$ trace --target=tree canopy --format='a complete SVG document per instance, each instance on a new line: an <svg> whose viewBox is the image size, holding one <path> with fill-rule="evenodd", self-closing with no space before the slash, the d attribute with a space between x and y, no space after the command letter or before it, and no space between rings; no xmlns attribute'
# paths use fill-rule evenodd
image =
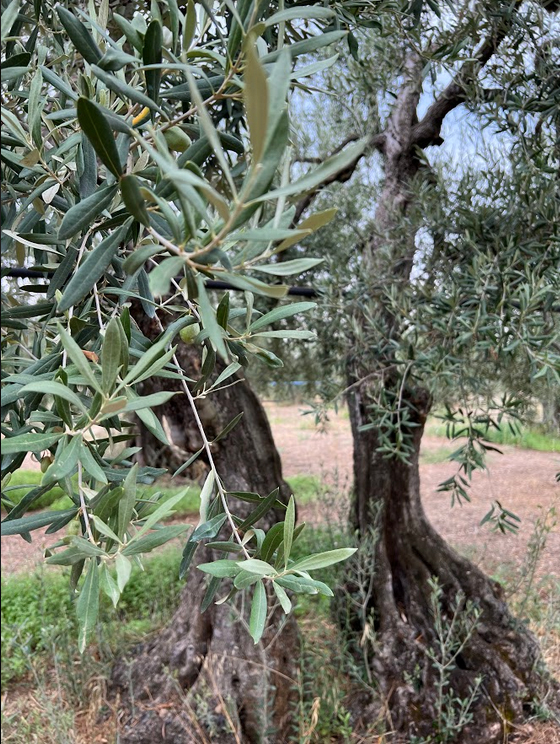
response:
<svg viewBox="0 0 560 744"><path fill-rule="evenodd" d="M3 115L3 251L6 275L17 264L49 279L14 292L6 283L3 302L2 478L9 513L2 525L3 534L20 534L28 540L33 529L46 526L51 534L77 519L81 534L56 542L47 562L72 567L72 586L80 593L75 606L82 624L81 648L95 623L100 589L116 602L130 574L132 559L187 531L187 525L160 526L161 519L172 511L176 497L157 506L137 499L136 484L157 477L161 470L133 465L131 413L164 445L169 439L153 410L178 393L170 390L139 397L134 388L150 376L178 380L197 421L204 446L180 470L204 452L210 468L201 496L200 520L186 543L181 571L184 575L201 540L215 538L227 522L231 538L224 543L237 557L200 568L217 578L236 577L232 592L254 585L251 630L256 642L263 632L266 606L263 578L270 579L286 613L291 608L283 586L300 591L331 591L309 577L308 570L346 558L353 550L314 558L293 570L288 557L296 536L293 501L281 526L267 535L251 526L277 502L277 494L235 494L256 506L243 518L230 513L227 488L213 464L212 445L235 428L239 416L209 442L194 403L235 380L236 373L253 357L275 367L282 362L259 344L264 337L308 338L309 330L269 330L271 323L309 309L311 303L285 303L265 314L254 310L254 294L283 298L288 287L274 281L316 265L321 259L308 257L278 264L275 259L289 244L329 221L332 211L322 212L294 228L291 201L355 158L365 144L359 143L291 182L287 177L290 130L286 99L290 86L332 63L298 64L300 58L341 38L345 32L326 29L336 13L326 8L276 10L271 6L205 9L190 2L183 13L174 2L152 6L150 19L136 13L131 21L115 12L109 25L106 3L94 11L12 1L2 15L6 59L2 72L7 94ZM9 501L9 475L20 466L28 452L41 458L43 481L16 506ZM75 503L71 509L25 516L36 500L57 482ZM231 309L227 291L216 302L206 287L207 278L224 280L244 293L244 302ZM197 371L180 369L176 343L197 344L203 352ZM136 306L156 324L157 338L146 338L133 318ZM211 582L206 602L213 600L221 582ZM226 362L220 374L211 378L218 357ZM125 443L117 455L113 445Z"/></svg>

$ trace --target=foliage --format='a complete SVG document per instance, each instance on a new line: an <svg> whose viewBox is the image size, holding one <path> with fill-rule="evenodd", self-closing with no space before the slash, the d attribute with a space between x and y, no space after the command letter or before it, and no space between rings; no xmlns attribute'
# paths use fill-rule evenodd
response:
<svg viewBox="0 0 560 744"><path fill-rule="evenodd" d="M430 744L430 742L454 742L472 719L471 707L478 693L484 678L479 677L475 679L467 696L463 698L454 697L451 685L451 675L457 665L461 652L470 640L482 615L482 611L458 593L447 613L442 605L444 594L436 578L430 582L430 607L434 622L435 636L433 644L425 650L434 671L434 683L437 693L437 716L433 722L434 734L420 741L414 740L414 744Z"/></svg>
<svg viewBox="0 0 560 744"><path fill-rule="evenodd" d="M4 64L2 251L6 267L23 266L51 279L16 289L4 281L2 324L3 382L3 487L30 452L42 459L42 485L30 490L2 523L3 533L23 535L46 525L50 535L76 519L81 534L62 538L49 551L48 563L71 566L82 651L97 618L100 591L117 604L138 556L187 531L187 525L160 525L184 497L177 493L148 516L149 505L137 499L138 484L151 482L161 471L132 464L133 414L165 445L168 439L153 410L176 394L165 391L139 398L134 387L149 377L180 379L186 402L198 424L210 471L200 495L200 521L186 544L180 573L184 575L201 540L214 539L227 523L225 546L240 552L249 566L262 557L263 534L252 525L275 503L276 495L235 494L257 505L247 519L232 515L227 488L215 468L211 447L197 415L196 400L233 381L252 358L276 368L282 362L260 344L264 338L309 338L308 330L269 330L271 324L309 309L310 303L284 304L264 314L254 310L254 294L282 299L288 288L275 280L317 266L318 258L276 261L281 251L333 218L330 209L295 227L293 201L361 153L366 143L358 142L291 182L287 177L290 130L286 101L290 85L335 61L294 68L294 61L345 36L345 30L329 30L335 12L319 6L275 12L274 6L244 4L233 12L227 2L212 9L188 3L185 14L174 1L152 3L150 17L137 13L131 21L115 13L109 23L106 4L74 12L48 1L32 3L14 0L3 9ZM25 517L26 511L56 484L73 500L70 508ZM287 518L269 553L288 570L289 547L294 540L293 520ZM223 279L245 293L243 304L231 309L227 293L217 302L207 288L208 279ZM194 343L201 352L200 370L181 370L175 351L178 343ZM262 631L265 614L263 574L254 574L253 625ZM135 321L138 312L152 319L153 337L145 337ZM287 587L300 591L309 577L302 568L301 579ZM220 580L212 582L206 602L212 601ZM235 418L218 437L223 439L238 422ZM277 591L285 608L290 604L283 589ZM212 378L218 357L224 370ZM126 446L115 456L112 445L122 443Z"/></svg>

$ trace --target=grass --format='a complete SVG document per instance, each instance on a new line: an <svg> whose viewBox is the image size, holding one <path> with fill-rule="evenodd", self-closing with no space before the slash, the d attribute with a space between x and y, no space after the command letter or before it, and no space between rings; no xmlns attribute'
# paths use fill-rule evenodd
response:
<svg viewBox="0 0 560 744"><path fill-rule="evenodd" d="M69 589L68 572L51 572L42 568L30 575L16 575L1 580L2 595L1 616L2 623L1 666L2 688L25 675L40 656L44 657L54 643L65 637L70 645L76 633L75 612ZM116 650L124 639L137 637L163 622L175 608L176 598L183 584L177 576L181 553L178 548L173 547L145 559L146 572L135 566L116 610L103 596L100 625L101 633Z"/></svg>
<svg viewBox="0 0 560 744"><path fill-rule="evenodd" d="M43 474L39 471L20 469L12 473L7 485L3 489L2 493L12 502L16 505L20 502L29 490L40 485ZM72 506L72 502L60 487L54 487L43 495L34 503L33 508L39 510L50 508L55 509L63 509Z"/></svg>
<svg viewBox="0 0 560 744"><path fill-rule="evenodd" d="M438 447L440 448L427 450L423 448L420 453L420 464L437 464L448 461L450 456L454 452L453 448L445 447Z"/></svg>
<svg viewBox="0 0 560 744"><path fill-rule="evenodd" d="M189 514L198 513L200 506L200 487L194 484L177 486L170 484L168 479L164 479L149 486L140 486L139 489L142 494L142 498L148 499L160 491L163 495L163 502L182 491L186 491L183 497L174 508L175 513L173 517ZM156 509L148 509L148 514Z"/></svg>
<svg viewBox="0 0 560 744"><path fill-rule="evenodd" d="M545 452L556 452L560 453L560 437L531 428L522 428L520 432L516 434L512 433L508 427L505 427L499 431L493 429L488 432L488 439L492 442L499 444L516 446L521 448Z"/></svg>
<svg viewBox="0 0 560 744"><path fill-rule="evenodd" d="M560 452L560 437L544 431L538 427L532 427L528 426L520 427L517 432L513 432L507 424L503 424L499 431L491 427L484 436L490 442L500 445L506 445L518 447L524 449L546 452ZM437 419L431 418L428 423L426 430L427 435L441 437L446 437L446 425Z"/></svg>
<svg viewBox="0 0 560 744"><path fill-rule="evenodd" d="M310 503L319 499L324 491L324 487L319 477L309 474L300 474L285 479L292 490L292 491L297 504L301 505Z"/></svg>

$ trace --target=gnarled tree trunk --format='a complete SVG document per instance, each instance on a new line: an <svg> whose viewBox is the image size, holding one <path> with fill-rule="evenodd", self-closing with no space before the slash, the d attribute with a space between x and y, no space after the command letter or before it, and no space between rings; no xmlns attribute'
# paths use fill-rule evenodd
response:
<svg viewBox="0 0 560 744"><path fill-rule="evenodd" d="M192 565L178 601L178 609L167 627L116 665L112 681L126 709L121 729L121 744L178 744L284 742L289 734L299 642L296 624L292 614L286 619L280 607L273 611L261 643L254 645L247 628L247 604L240 594L234 604L212 605L203 613L199 610L209 578ZM282 477L281 464L265 412L257 397L244 380L201 401L199 412L209 439L213 438L240 412L244 413L242 420L224 439L212 447L215 463L227 489L233 491L253 491L265 496L279 486L282 500L287 500L290 491ZM186 396L178 395L157 410L166 419L168 431L174 435L176 451L191 454L202 445ZM177 352L186 375L195 377L200 364L198 351L182 343ZM200 546L193 564L212 561L212 550ZM158 391L158 379L143 382L142 394ZM234 513L242 515L250 505L232 500ZM149 453L154 439L145 430L141 436ZM273 515L268 515L259 524L265 528L271 524ZM147 320L143 320L143 331L150 336ZM170 389L170 380L165 380L165 389Z"/></svg>
<svg viewBox="0 0 560 744"><path fill-rule="evenodd" d="M379 444L377 430L360 431L360 427L368 421L366 386L349 395L350 416L354 438L355 494L353 522L363 540L362 549L372 575L367 593L354 582L350 568L344 594L355 602L345 603L344 614L354 637L362 638L361 648L355 647L378 686L393 729L411 738L440 734L432 740L476 744L502 741L509 724L522 720L544 688L542 664L538 644L526 627L509 613L500 586L450 547L428 522L421 503L418 460L422 433L431 403L428 393L421 389L407 389L406 401L418 426L408 431L414 449L408 464L394 458L388 459L376 451ZM445 652L441 644L457 608L453 634L457 645ZM365 722L374 715L375 706L363 700L358 716ZM457 700L471 701L462 725ZM437 664L452 662L447 670L438 669ZM370 645L364 655L363 640ZM361 604L360 614L351 608ZM438 629L439 617L443 623L443 631ZM441 594L436 595L435 578ZM475 606L481 614L476 621Z"/></svg>

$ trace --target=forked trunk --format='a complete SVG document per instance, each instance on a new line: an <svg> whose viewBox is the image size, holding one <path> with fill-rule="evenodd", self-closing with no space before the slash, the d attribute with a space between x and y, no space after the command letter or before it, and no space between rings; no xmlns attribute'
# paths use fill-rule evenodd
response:
<svg viewBox="0 0 560 744"><path fill-rule="evenodd" d="M430 397L424 389L405 390L404 401L416 426L409 430L413 450L408 464L378 453L378 431L359 429L368 422L367 391L364 384L349 396L350 415L354 438L355 496L353 519L362 541L359 562L370 580L369 586L355 580L357 566L350 567L340 610L354 637L362 640L356 647L371 679L378 688L391 728L411 740L476 744L502 741L510 724L521 721L543 689L542 667L538 644L527 628L509 613L500 587L449 546L428 522L421 503L418 459L423 429L430 407ZM371 721L375 706L362 700L364 707L358 714L362 721Z"/></svg>
<svg viewBox="0 0 560 744"><path fill-rule="evenodd" d="M207 577L192 566L178 602L178 609L168 626L115 666L113 682L125 710L120 739L121 744L199 744L284 742L290 731L290 717L299 644L297 626L291 614L287 619L278 607L269 618L265 634L259 644L254 645L247 628L247 607L241 595L234 604L212 605L203 614L199 609L207 587ZM279 486L284 501L289 495L288 487L282 478L281 465L264 408L246 382L239 382L201 401L200 412L209 439L215 436L242 410L245 415L232 432L212 448L217 468L228 490L257 492L264 496ZM175 456L187 457L202 445L185 395L178 395L157 410L176 443ZM181 345L178 352L182 366L188 376L194 376L199 360L192 347ZM225 557L200 546L193 564ZM145 382L142 394L158 391L158 379ZM234 513L242 514L247 504L233 502ZM151 436L144 431L143 444L154 446ZM261 521L260 526L268 527L273 519L271 515ZM170 389L170 380L165 380L165 389Z"/></svg>

